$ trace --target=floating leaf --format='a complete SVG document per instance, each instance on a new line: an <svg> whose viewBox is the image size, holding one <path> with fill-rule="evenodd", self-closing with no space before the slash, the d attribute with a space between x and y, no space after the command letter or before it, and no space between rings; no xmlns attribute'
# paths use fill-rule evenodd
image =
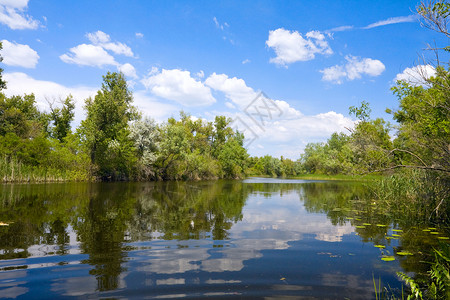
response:
<svg viewBox="0 0 450 300"><path fill-rule="evenodd" d="M409 255L413 255L413 253L406 251L402 251L395 253L398 255L405 256Z"/></svg>
<svg viewBox="0 0 450 300"><path fill-rule="evenodd" d="M441 236L439 237L436 238L443 240L447 240L450 239L449 237Z"/></svg>
<svg viewBox="0 0 450 300"><path fill-rule="evenodd" d="M373 225L370 223L363 223L363 225L368 226Z"/></svg>
<svg viewBox="0 0 450 300"><path fill-rule="evenodd" d="M392 236L395 237L400 237L402 235L396 234L393 233Z"/></svg>
<svg viewBox="0 0 450 300"><path fill-rule="evenodd" d="M385 238L389 240L389 239L393 239L393 237L391 236L386 236Z"/></svg>
<svg viewBox="0 0 450 300"><path fill-rule="evenodd" d="M374 245L374 247L375 247L383 249L387 246L383 245Z"/></svg>
<svg viewBox="0 0 450 300"><path fill-rule="evenodd" d="M395 259L395 257L393 256L383 256L381 259L381 260L386 261L394 261Z"/></svg>
<svg viewBox="0 0 450 300"><path fill-rule="evenodd" d="M378 224L376 226L381 227L385 227L388 225L382 224Z"/></svg>
<svg viewBox="0 0 450 300"><path fill-rule="evenodd" d="M430 232L430 234L436 235L440 233L438 232Z"/></svg>
<svg viewBox="0 0 450 300"><path fill-rule="evenodd" d="M424 229L421 231L428 232L432 230L429 229Z"/></svg>
<svg viewBox="0 0 450 300"><path fill-rule="evenodd" d="M350 217L346 217L346 219L351 220L355 218Z"/></svg>
<svg viewBox="0 0 450 300"><path fill-rule="evenodd" d="M438 228L431 227L427 228L431 230L436 230Z"/></svg>
<svg viewBox="0 0 450 300"><path fill-rule="evenodd" d="M399 229L392 229L393 232L403 232L403 230Z"/></svg>
<svg viewBox="0 0 450 300"><path fill-rule="evenodd" d="M361 221L361 218L355 218L355 220L360 221Z"/></svg>
<svg viewBox="0 0 450 300"><path fill-rule="evenodd" d="M358 225L354 227L357 228L361 228L359 229L363 228L367 228L366 227L362 225Z"/></svg>

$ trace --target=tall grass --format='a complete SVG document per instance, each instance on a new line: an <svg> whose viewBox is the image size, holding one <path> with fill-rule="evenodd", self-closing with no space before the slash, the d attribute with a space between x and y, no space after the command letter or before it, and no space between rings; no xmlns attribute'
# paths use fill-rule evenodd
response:
<svg viewBox="0 0 450 300"><path fill-rule="evenodd" d="M87 171L64 169L60 169L52 167L32 166L21 163L20 161L14 158L8 158L4 157L0 159L0 182L4 183L31 182L56 182L79 181L88 181L93 179L88 173Z"/></svg>
<svg viewBox="0 0 450 300"><path fill-rule="evenodd" d="M409 215L411 217L427 220L433 220L437 222L448 222L450 215L450 179L448 175L435 173L422 170L404 170L390 176L384 177L369 185L369 187L373 195L374 199L388 211Z"/></svg>

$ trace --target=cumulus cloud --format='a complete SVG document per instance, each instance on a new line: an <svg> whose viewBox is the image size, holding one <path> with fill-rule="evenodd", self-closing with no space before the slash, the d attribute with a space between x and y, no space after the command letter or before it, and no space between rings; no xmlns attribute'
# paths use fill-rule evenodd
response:
<svg viewBox="0 0 450 300"><path fill-rule="evenodd" d="M417 20L417 16L415 15L408 15L410 16L405 16L395 17L389 18L385 20L378 21L367 26L362 29L369 29L377 27L382 26L400 23L410 22L414 22Z"/></svg>
<svg viewBox="0 0 450 300"><path fill-rule="evenodd" d="M27 45L10 42L6 40L2 40L3 49L1 52L3 59L3 63L10 66L18 66L26 68L34 68L38 62L39 56L36 51L31 48Z"/></svg>
<svg viewBox="0 0 450 300"><path fill-rule="evenodd" d="M210 105L216 102L216 99L212 96L210 88L206 86L201 82L192 77L189 71L185 71L177 69L168 70L164 69L160 72L153 68L152 71L149 75L141 81L150 92L156 96L166 99L175 101L186 106L203 106Z"/></svg>
<svg viewBox="0 0 450 300"><path fill-rule="evenodd" d="M81 44L70 49L70 51L60 56L61 60L67 63L97 67L102 67L107 65L111 65L115 66L126 75L137 79L136 71L132 65L128 63L124 64L119 64L116 60L110 53L111 52L117 55L124 55L132 58L134 55L131 49L125 44L118 42L112 42L109 35L101 31L98 31L86 34L86 36L92 44Z"/></svg>
<svg viewBox="0 0 450 300"><path fill-rule="evenodd" d="M28 6L28 0L0 0L0 23L7 25L9 28L14 30L19 29L37 29L39 26L39 21L35 20L30 16L26 15L25 12Z"/></svg>
<svg viewBox="0 0 450 300"><path fill-rule="evenodd" d="M213 89L224 93L227 99L231 100L234 103L241 107L248 105L258 94L251 88L247 86L244 80L236 77L229 78L227 74L218 74L214 73L205 80L205 85Z"/></svg>
<svg viewBox="0 0 450 300"><path fill-rule="evenodd" d="M136 38L143 38L144 36L144 34L142 33L138 32L135 34Z"/></svg>
<svg viewBox="0 0 450 300"><path fill-rule="evenodd" d="M38 107L43 110L48 110L48 105L46 99L55 99L64 98L71 94L76 102L75 113L75 118L74 122L78 125L84 117L84 112L82 108L85 99L96 94L98 87L77 86L69 87L50 81L38 80L22 72L15 72L13 73L4 73L4 78L7 82L7 88L4 92L8 96L28 94L34 93Z"/></svg>
<svg viewBox="0 0 450 300"><path fill-rule="evenodd" d="M101 67L107 65L111 65L118 66L118 64L113 57L100 46L97 46L89 44L82 44L77 46L70 49L70 53L67 53L60 56L61 60L67 63L82 65Z"/></svg>
<svg viewBox="0 0 450 300"><path fill-rule="evenodd" d="M109 50L119 55L124 55L129 57L133 57L134 55L130 47L125 44L118 42L111 42L111 39L109 35L101 31L98 31L86 34L86 37L90 40L93 45L99 46L106 50Z"/></svg>
<svg viewBox="0 0 450 300"><path fill-rule="evenodd" d="M342 84L344 79L351 80L360 79L363 74L368 75L373 77L378 76L385 70L385 65L381 61L368 58L362 58L351 56L347 56L346 59L347 62L343 65L336 65L325 69L320 71L323 75L321 80L328 81L338 84Z"/></svg>
<svg viewBox="0 0 450 300"><path fill-rule="evenodd" d="M326 40L324 35L318 31L309 31L304 37L297 31L290 31L283 28L280 28L269 32L269 36L266 45L274 50L277 56L270 59L270 62L280 65L285 66L294 62L311 60L315 58L316 54L323 54L328 55L333 53Z"/></svg>
<svg viewBox="0 0 450 300"><path fill-rule="evenodd" d="M164 103L160 101L154 97L150 96L146 90L139 90L133 92L133 97L134 101L133 103L143 114L152 118L161 123L167 120L171 116L181 110L181 108L175 105L168 103Z"/></svg>
<svg viewBox="0 0 450 300"><path fill-rule="evenodd" d="M139 78L138 77L136 73L136 70L133 65L132 65L128 63L118 66L119 71L123 73L125 76L130 77L135 79Z"/></svg>
<svg viewBox="0 0 450 300"><path fill-rule="evenodd" d="M396 75L395 79L394 80L395 82L401 80L413 85L424 85L426 84L426 80L436 75L436 71L434 67L430 65L420 65L410 68L405 68L403 72Z"/></svg>

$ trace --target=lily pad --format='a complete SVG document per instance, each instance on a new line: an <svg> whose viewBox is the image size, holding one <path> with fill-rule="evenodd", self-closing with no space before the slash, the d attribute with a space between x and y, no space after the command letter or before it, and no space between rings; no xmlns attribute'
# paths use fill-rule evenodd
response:
<svg viewBox="0 0 450 300"><path fill-rule="evenodd" d="M350 217L346 217L346 219L351 220L355 218Z"/></svg>
<svg viewBox="0 0 450 300"><path fill-rule="evenodd" d="M362 225L358 225L354 227L357 228L361 228L359 229L365 228L366 228L366 227Z"/></svg>
<svg viewBox="0 0 450 300"><path fill-rule="evenodd" d="M395 257L393 256L383 256L381 259L381 260L386 261L394 261L395 259Z"/></svg>
<svg viewBox="0 0 450 300"><path fill-rule="evenodd" d="M373 225L370 223L363 223L363 225L368 226Z"/></svg>
<svg viewBox="0 0 450 300"><path fill-rule="evenodd" d="M438 232L430 232L430 234L436 235L440 233Z"/></svg>
<svg viewBox="0 0 450 300"><path fill-rule="evenodd" d="M375 226L380 227L385 227L388 225L382 224L378 224Z"/></svg>
<svg viewBox="0 0 450 300"><path fill-rule="evenodd" d="M413 253L406 251L402 251L395 253L398 255L404 256L413 255Z"/></svg>
<svg viewBox="0 0 450 300"><path fill-rule="evenodd" d="M450 238L449 237L441 236L436 238L439 238L437 239L445 240L449 240Z"/></svg>
<svg viewBox="0 0 450 300"><path fill-rule="evenodd" d="M403 230L399 229L392 229L393 232L403 232Z"/></svg>
<svg viewBox="0 0 450 300"><path fill-rule="evenodd" d="M424 229L421 231L428 232L432 230L429 229Z"/></svg>
<svg viewBox="0 0 450 300"><path fill-rule="evenodd" d="M393 233L392 236L395 237L400 237L402 235L396 234Z"/></svg>
<svg viewBox="0 0 450 300"><path fill-rule="evenodd" d="M374 245L374 247L378 248L383 249L387 246L383 245Z"/></svg>

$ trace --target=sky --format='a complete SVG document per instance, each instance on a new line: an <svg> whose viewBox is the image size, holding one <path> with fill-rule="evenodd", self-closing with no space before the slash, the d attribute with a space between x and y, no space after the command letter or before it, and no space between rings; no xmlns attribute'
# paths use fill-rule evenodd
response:
<svg viewBox="0 0 450 300"><path fill-rule="evenodd" d="M434 74L432 53L424 50L428 44L448 45L442 36L422 26L415 13L416 1L320 1L166 1L108 0L94 1L0 0L0 33L3 76L7 83L7 96L34 93L40 110L48 110L48 102L57 104L71 93L76 101L74 128L85 118L83 107L86 98L93 97L101 87L102 76L109 72L123 72L134 95L134 104L147 116L161 123L172 117L178 118L180 110L189 113L192 117L212 121L218 114L233 118L231 126L246 134L245 145L251 155L262 156L267 154L298 159L307 143L326 141L334 131L348 133L356 120L348 114L348 106L358 106L363 100L370 103L373 118L381 117L392 122L391 116L384 112L386 108L396 109L399 101L390 89L399 78L419 85L416 69L421 68L429 77Z"/></svg>

